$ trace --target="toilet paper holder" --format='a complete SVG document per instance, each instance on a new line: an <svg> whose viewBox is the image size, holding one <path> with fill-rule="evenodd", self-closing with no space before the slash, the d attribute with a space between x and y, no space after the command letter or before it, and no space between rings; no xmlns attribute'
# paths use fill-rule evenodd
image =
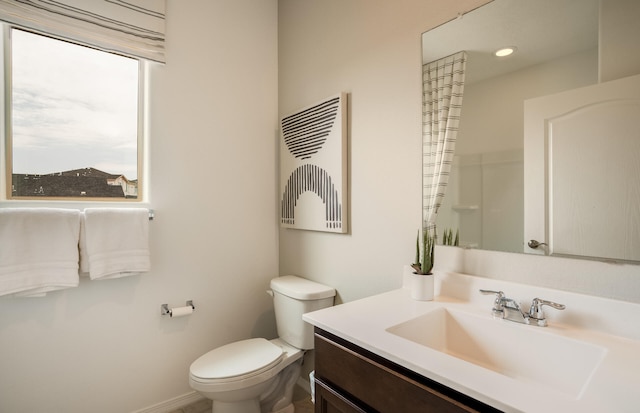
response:
<svg viewBox="0 0 640 413"><path fill-rule="evenodd" d="M161 304L161 315L171 315L173 309L171 308L169 308L168 304ZM193 300L189 300L187 301L186 302L186 306L191 307L194 311L195 309L195 307L193 303Z"/></svg>

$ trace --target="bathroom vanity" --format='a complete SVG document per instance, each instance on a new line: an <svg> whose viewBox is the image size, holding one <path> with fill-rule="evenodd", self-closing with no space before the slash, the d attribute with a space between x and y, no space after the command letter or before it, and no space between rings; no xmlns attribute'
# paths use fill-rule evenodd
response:
<svg viewBox="0 0 640 413"><path fill-rule="evenodd" d="M486 412L635 412L640 404L640 358L640 327L636 321L640 315L640 305L631 303L453 273L436 274L436 298L432 301L418 301L411 299L409 290L404 288L303 315L304 320L315 326L315 372L316 412L397 412L401 411ZM479 289L500 290L526 308L534 297L565 304L566 310L545 309L548 326L526 325L492 317L493 297L480 294Z"/></svg>
<svg viewBox="0 0 640 413"><path fill-rule="evenodd" d="M316 412L328 413L337 411L345 413L378 411L385 412L436 411L446 413L481 412L497 412L500 411L429 379L323 330L316 327L315 331L316 393Z"/></svg>

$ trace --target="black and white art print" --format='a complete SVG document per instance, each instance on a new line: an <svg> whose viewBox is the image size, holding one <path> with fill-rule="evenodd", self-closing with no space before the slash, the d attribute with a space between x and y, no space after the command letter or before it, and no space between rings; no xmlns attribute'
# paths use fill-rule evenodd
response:
<svg viewBox="0 0 640 413"><path fill-rule="evenodd" d="M284 117L281 120L280 155L280 177L281 199L280 223L282 227L340 233L347 233L347 93L341 93Z"/></svg>

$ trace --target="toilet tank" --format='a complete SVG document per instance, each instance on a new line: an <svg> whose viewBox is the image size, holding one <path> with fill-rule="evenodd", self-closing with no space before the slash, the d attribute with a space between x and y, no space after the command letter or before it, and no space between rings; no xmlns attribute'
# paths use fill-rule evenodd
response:
<svg viewBox="0 0 640 413"><path fill-rule="evenodd" d="M287 275L272 279L270 285L273 295L278 337L295 347L304 350L313 349L313 326L302 319L302 314L332 306L334 302L335 289L315 282L291 275Z"/></svg>

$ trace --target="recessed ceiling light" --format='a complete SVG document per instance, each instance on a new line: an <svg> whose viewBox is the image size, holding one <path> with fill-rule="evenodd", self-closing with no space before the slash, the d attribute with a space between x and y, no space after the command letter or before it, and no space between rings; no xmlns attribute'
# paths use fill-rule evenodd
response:
<svg viewBox="0 0 640 413"><path fill-rule="evenodd" d="M495 52L495 56L499 57L503 57L508 56L512 54L516 51L516 47L512 46L508 47L502 48Z"/></svg>

